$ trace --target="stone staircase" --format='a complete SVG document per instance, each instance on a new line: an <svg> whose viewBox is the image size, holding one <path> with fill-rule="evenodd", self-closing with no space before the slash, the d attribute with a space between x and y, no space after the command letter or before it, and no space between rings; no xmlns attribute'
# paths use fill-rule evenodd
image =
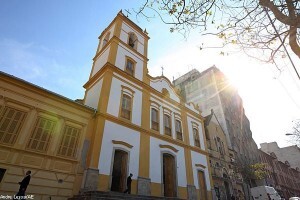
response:
<svg viewBox="0 0 300 200"><path fill-rule="evenodd" d="M95 191L87 191L89 192L85 192L82 194L76 195L70 198L67 199L70 200L117 200L121 199L128 200L181 200L180 198L172 197L165 197L147 196L131 194L127 194L115 192L111 192Z"/></svg>

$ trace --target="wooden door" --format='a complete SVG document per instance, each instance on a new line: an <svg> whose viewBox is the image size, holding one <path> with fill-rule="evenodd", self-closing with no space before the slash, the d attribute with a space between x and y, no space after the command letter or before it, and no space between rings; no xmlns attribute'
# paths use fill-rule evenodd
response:
<svg viewBox="0 0 300 200"><path fill-rule="evenodd" d="M176 177L175 164L175 160L173 156L169 154L163 154L163 176L164 192L164 196L169 197L176 197Z"/></svg>
<svg viewBox="0 0 300 200"><path fill-rule="evenodd" d="M230 199L231 197L230 193L229 184L227 181L224 181L224 184L226 193L227 199Z"/></svg>
<svg viewBox="0 0 300 200"><path fill-rule="evenodd" d="M200 196L200 200L207 200L207 190L205 180L205 176L203 171L198 171L198 180L199 184Z"/></svg>
<svg viewBox="0 0 300 200"><path fill-rule="evenodd" d="M116 150L115 152L113 165L112 178L111 191L123 192L126 188L127 169L127 164L128 156L127 152L120 150Z"/></svg>

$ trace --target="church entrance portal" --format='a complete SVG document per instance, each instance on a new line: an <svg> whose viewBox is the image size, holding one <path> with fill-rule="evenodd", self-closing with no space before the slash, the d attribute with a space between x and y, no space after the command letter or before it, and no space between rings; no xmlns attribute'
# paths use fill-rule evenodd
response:
<svg viewBox="0 0 300 200"><path fill-rule="evenodd" d="M207 200L207 190L205 180L204 172L202 171L198 171L198 179L199 183L200 197L201 200L204 199L202 200Z"/></svg>
<svg viewBox="0 0 300 200"><path fill-rule="evenodd" d="M164 153L163 156L163 176L164 192L164 196L169 197L176 197L176 178L175 157L170 154Z"/></svg>
<svg viewBox="0 0 300 200"><path fill-rule="evenodd" d="M120 150L115 150L112 175L111 191L123 192L126 188L127 169L128 153L124 151Z"/></svg>
<svg viewBox="0 0 300 200"><path fill-rule="evenodd" d="M224 184L226 193L227 199L231 199L230 191L229 187L229 183L226 181L224 181ZM223 177L225 177L224 174ZM226 177L227 177L227 176L226 175Z"/></svg>

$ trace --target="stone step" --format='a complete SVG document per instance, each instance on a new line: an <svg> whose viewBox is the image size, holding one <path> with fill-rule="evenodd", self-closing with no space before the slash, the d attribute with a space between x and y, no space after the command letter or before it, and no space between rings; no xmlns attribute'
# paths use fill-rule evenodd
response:
<svg viewBox="0 0 300 200"><path fill-rule="evenodd" d="M100 200L104 199L111 200L119 200L123 199L128 200L180 200L179 198L169 197L163 197L151 196L147 196L131 194L127 194L115 192L111 192L95 191L88 191L90 192L85 192L82 194L73 196L73 197L67 199L70 200Z"/></svg>

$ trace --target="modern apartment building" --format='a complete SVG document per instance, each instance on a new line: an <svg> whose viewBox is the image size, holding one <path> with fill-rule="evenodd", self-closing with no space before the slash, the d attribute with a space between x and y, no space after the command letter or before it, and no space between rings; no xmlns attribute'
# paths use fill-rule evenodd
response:
<svg viewBox="0 0 300 200"><path fill-rule="evenodd" d="M258 162L258 149L256 144L252 137L252 133L250 127L250 123L245 113L243 106L243 102L236 88L230 84L226 77L217 67L213 66L202 72L194 69L184 75L173 81L174 86L178 89L182 96L187 102L191 102L198 106L204 116L210 115L212 108L226 136L228 147L236 153L236 165L240 168L248 168L252 164ZM244 183L245 183L244 188L246 199L250 198L249 187L253 181L243 175Z"/></svg>
<svg viewBox="0 0 300 200"><path fill-rule="evenodd" d="M245 113L243 106L243 102L236 88L230 84L227 78L217 67L213 66L200 73L200 72L194 69L184 75L173 81L176 88L180 90L182 97L188 102L192 102L197 106L199 106L203 116L209 115L212 109L213 109L226 136L228 146L238 153L237 156L240 160L251 163L255 163L258 159L257 155L257 146L252 137L252 133L250 127L250 123Z"/></svg>

